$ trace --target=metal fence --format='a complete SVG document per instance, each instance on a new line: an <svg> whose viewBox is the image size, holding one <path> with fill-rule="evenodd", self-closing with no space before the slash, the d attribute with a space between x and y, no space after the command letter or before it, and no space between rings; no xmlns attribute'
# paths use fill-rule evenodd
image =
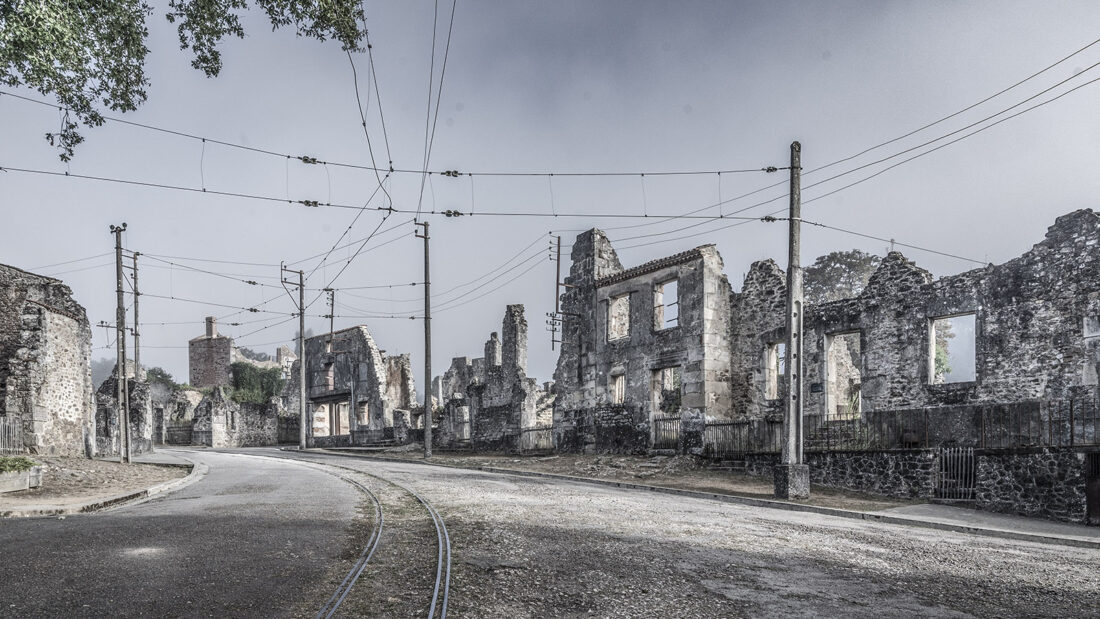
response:
<svg viewBox="0 0 1100 619"><path fill-rule="evenodd" d="M534 451L552 451L554 447L552 432L552 426L536 426L522 429L519 442L519 450L523 452Z"/></svg>
<svg viewBox="0 0 1100 619"><path fill-rule="evenodd" d="M749 453L777 453L781 450L782 426L781 422L772 422L764 420L707 423L704 430L704 454L721 459L736 458Z"/></svg>
<svg viewBox="0 0 1100 619"><path fill-rule="evenodd" d="M1100 445L1100 413L1095 402L1090 400L1027 401L1001 405L965 405L906 410L866 412L856 418L808 414L803 419L804 449L808 452L861 451L947 447L1002 448L1065 447ZM764 419L707 423L704 432L704 452L713 457L727 458L756 453L779 453L782 442L782 422ZM655 434L677 436L655 421ZM675 438L667 444L675 447Z"/></svg>
<svg viewBox="0 0 1100 619"><path fill-rule="evenodd" d="M21 425L15 420L4 417L0 417L0 454L22 454L24 449Z"/></svg>
<svg viewBox="0 0 1100 619"><path fill-rule="evenodd" d="M653 449L678 449L680 432L681 420L681 416L654 416L653 421L654 442Z"/></svg>
<svg viewBox="0 0 1100 619"><path fill-rule="evenodd" d="M199 445L212 446L212 430L192 430L192 445Z"/></svg>

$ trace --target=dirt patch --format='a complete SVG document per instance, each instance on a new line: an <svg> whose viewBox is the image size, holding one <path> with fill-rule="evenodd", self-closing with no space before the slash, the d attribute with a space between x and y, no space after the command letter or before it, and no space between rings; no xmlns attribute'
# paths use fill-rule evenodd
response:
<svg viewBox="0 0 1100 619"><path fill-rule="evenodd" d="M157 484L186 476L189 471L183 467L146 464L129 464L72 457L53 457L33 456L34 460L43 465L43 482L41 486L24 491L0 494L0 508L14 508L30 505L50 505L80 503L95 499L141 490Z"/></svg>
<svg viewBox="0 0 1100 619"><path fill-rule="evenodd" d="M735 471L711 470L705 462L691 456L633 456L566 454L538 457L518 457L512 454L488 453L474 454L436 451L431 459L436 463L471 468L483 467L555 474L635 483L761 499L774 500L772 479ZM833 488L813 486L811 500L803 502L817 506L862 511L878 511L924 502L902 500ZM421 452L395 449L371 454L376 456L404 460L422 461Z"/></svg>

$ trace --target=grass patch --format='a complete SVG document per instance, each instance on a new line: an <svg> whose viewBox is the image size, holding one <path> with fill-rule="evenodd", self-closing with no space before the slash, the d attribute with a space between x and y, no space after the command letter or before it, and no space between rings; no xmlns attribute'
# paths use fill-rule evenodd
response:
<svg viewBox="0 0 1100 619"><path fill-rule="evenodd" d="M38 464L32 460L23 456L12 456L8 457L0 457L0 473L19 472L27 471Z"/></svg>

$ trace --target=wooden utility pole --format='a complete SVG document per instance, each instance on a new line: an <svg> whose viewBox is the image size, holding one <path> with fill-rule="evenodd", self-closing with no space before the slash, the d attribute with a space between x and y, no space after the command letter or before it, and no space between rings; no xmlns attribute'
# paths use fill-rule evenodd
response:
<svg viewBox="0 0 1100 619"><path fill-rule="evenodd" d="M424 459L432 458L432 427L431 384L432 380L431 347L431 305L430 294L429 223L425 221L414 224L423 228L423 234L416 233L416 237L424 239L424 321L425 355L425 385L423 389L424 397L424 412L423 416L424 434Z"/></svg>
<svg viewBox="0 0 1100 619"><path fill-rule="evenodd" d="M786 374L787 392L783 430L781 463L774 468L774 484L776 497L803 499L809 497L809 472L803 456L803 364L802 360L803 342L803 292L802 271L800 265L800 225L801 221L800 178L801 145L798 141L791 143L790 168L789 248L787 282L787 317Z"/></svg>
<svg viewBox="0 0 1100 619"><path fill-rule="evenodd" d="M115 236L117 309L116 310L116 342L117 354L116 371L118 418L120 428L119 463L130 463L131 459L130 446L130 433L128 395L128 382L126 364L126 340L125 333L126 313L124 301L122 240L121 235L127 226L125 222L120 226L110 225L110 230Z"/></svg>
<svg viewBox="0 0 1100 619"><path fill-rule="evenodd" d="M299 294L297 304L299 320L299 334L298 338L299 360L299 372L300 416L299 449L303 452L307 447L307 422L306 379L306 369L307 357L305 345L305 310L304 287L304 271L300 270L296 271L286 268L281 262L280 267L280 279L284 288L293 301L293 296L286 287L287 281L284 276L285 273L297 274L298 278L297 285Z"/></svg>

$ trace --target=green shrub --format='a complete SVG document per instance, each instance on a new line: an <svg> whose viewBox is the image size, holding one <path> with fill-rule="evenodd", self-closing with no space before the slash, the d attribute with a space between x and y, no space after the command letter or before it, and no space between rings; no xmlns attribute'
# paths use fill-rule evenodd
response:
<svg viewBox="0 0 1100 619"><path fill-rule="evenodd" d="M11 457L0 457L0 473L19 472L27 471L38 464L27 457L19 456L13 456Z"/></svg>
<svg viewBox="0 0 1100 619"><path fill-rule="evenodd" d="M281 393L285 382L282 376L282 369L278 367L263 369L246 362L237 362L230 365L232 377L231 384L233 391L230 397L235 401L242 403L266 404L272 397Z"/></svg>

